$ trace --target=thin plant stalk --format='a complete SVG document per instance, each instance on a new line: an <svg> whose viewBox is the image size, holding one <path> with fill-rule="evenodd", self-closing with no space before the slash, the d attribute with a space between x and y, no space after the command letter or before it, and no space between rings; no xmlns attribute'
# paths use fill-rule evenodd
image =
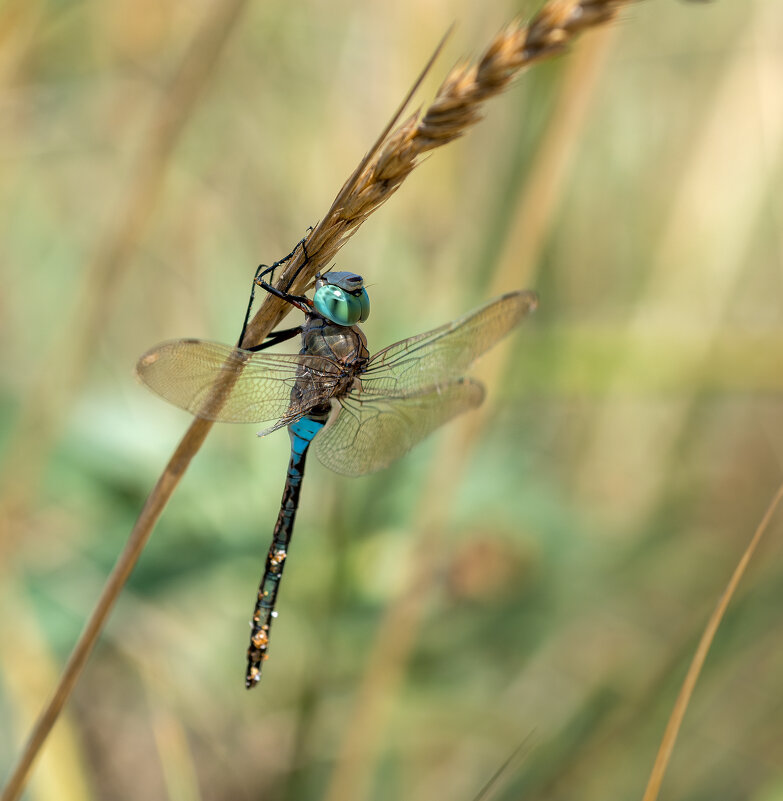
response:
<svg viewBox="0 0 783 801"><path fill-rule="evenodd" d="M778 91L782 65L779 48L759 48L759 30L779 30L779 3L748 3L743 29L736 31L732 57L716 61L716 85L684 154L676 156L679 164L668 192L668 210L658 242L647 265L638 304L622 337L624 341L637 341L656 329L667 329L673 301L683 295L683 263L687 263L689 285L709 287L700 302L688 306L687 345L678 352L676 381L690 390L681 392L652 419L642 413L640 404L605 403L588 436L579 471L577 491L586 498L604 497L610 517L604 524L616 531L640 530L639 522L648 518L670 474L669 467L699 395L698 381L740 294L758 234L758 225L783 164L783 93ZM636 352L624 349L605 391L607 398L622 398L627 375L636 372ZM732 138L727 138L727 120L732 120ZM616 481L618 476L632 476L634 481ZM746 146L735 148L733 141L743 141ZM759 97L766 97L762 114ZM643 453L643 470L636 457ZM614 464L611 474L602 468ZM731 187L730 191L718 191L718 187ZM667 174L669 165L660 167Z"/></svg>
<svg viewBox="0 0 783 801"><path fill-rule="evenodd" d="M641 801L656 801L667 768L689 703L718 628L753 555L783 497L783 484L781 484L770 503L750 542L741 557L704 630L680 690L667 725L643 796Z"/></svg>
<svg viewBox="0 0 783 801"><path fill-rule="evenodd" d="M154 525L193 457L200 447L214 423L196 418L187 431L148 498L85 626L62 672L57 687L39 717L0 797L1 801L16 801L23 790L29 771L68 699L118 597L148 540Z"/></svg>
<svg viewBox="0 0 783 801"><path fill-rule="evenodd" d="M531 168L517 199L506 239L488 294L492 296L507 291L509 286L527 286L533 284L540 255L552 230L567 183L574 154L578 148L590 113L617 27L607 26L596 31L577 48L569 60L550 119L533 158Z"/></svg>
<svg viewBox="0 0 783 801"><path fill-rule="evenodd" d="M148 137L132 173L132 180L121 209L99 246L87 273L76 324L65 328L78 332L67 350L49 361L58 367L61 382L49 370L46 387L34 386L22 406L23 416L6 451L0 502L3 516L11 523L24 513L25 500L34 490L38 474L58 429L58 411L64 407L64 392L72 395L85 371L95 338L109 312L111 291L128 262L150 218L164 178L168 161L215 65L248 0L224 0L208 13L185 53L176 74L152 113ZM141 553L155 522L191 458L183 447L189 440L196 452L211 426L198 420L191 427L149 497L89 619L66 664L54 692L35 725L2 793L2 801L14 801L22 791L30 769L70 694L113 605ZM53 404L49 384L65 387Z"/></svg>
<svg viewBox="0 0 783 801"><path fill-rule="evenodd" d="M20 404L20 418L4 451L4 460L0 477L0 514L12 521L23 517L30 498L35 492L49 453L59 434L62 418L88 369L95 347L111 315L117 287L150 221L164 182L171 156L199 100L219 58L242 16L247 0L223 0L211 6L189 45L168 87L161 93L152 110L142 146L129 171L129 181L112 219L97 244L96 249L83 274L71 320L60 323L59 329L70 333L69 337L58 339L51 354L41 357L47 368L29 388Z"/></svg>
<svg viewBox="0 0 783 801"><path fill-rule="evenodd" d="M618 10L633 0L549 0L528 26L514 22L495 37L478 63L460 63L447 77L430 106L422 116L414 115L396 129L392 130L408 101L439 51L440 46L391 122L337 195L325 217L308 235L305 247L299 249L279 276L278 285L301 293L321 267L330 261L361 224L397 190L428 151L454 140L480 119L483 101L502 92L525 67L563 52L576 34L614 19ZM211 422L198 419L192 423L149 496L95 608L68 661L55 692L37 722L0 801L16 801L23 788L29 770L74 687L111 610L140 555L157 520L192 459L211 428ZM268 296L248 327L242 346L259 343L288 312L279 299ZM217 397L229 392L237 373L216 383L212 390Z"/></svg>
<svg viewBox="0 0 783 801"><path fill-rule="evenodd" d="M355 703L351 725L346 728L335 769L325 798L330 801L366 798L373 765L391 701L397 692L433 587L438 584L434 576L438 568L441 539L447 513L442 501L452 496L465 471L472 452L490 413L486 404L468 420L462 420L456 427L458 433L446 439L432 462L439 465L421 495L421 505L414 517L418 522L413 540L417 543L398 597L389 604L375 634L374 641ZM606 28L582 44L571 60L539 151L535 154L533 172L522 188L491 285L490 295L499 293L515 285L527 285L554 218L565 185L570 157L581 134L610 42ZM482 380L491 387L509 356L509 343L503 342L482 360Z"/></svg>
<svg viewBox="0 0 783 801"><path fill-rule="evenodd" d="M197 418L191 424L152 490L106 583L93 611L64 668L54 692L38 719L3 791L0 801L16 801L24 788L30 769L67 701L116 601L139 558L159 517L191 461L200 448L214 423ZM260 339L278 323L273 316L273 304L265 303L253 321L261 329ZM442 42L411 91L415 91L440 50ZM216 393L229 393L231 385L228 380L212 389ZM398 117L410 97L410 93L397 113ZM372 157L375 148L368 153L366 160ZM395 116L389 127L397 120Z"/></svg>
<svg viewBox="0 0 783 801"><path fill-rule="evenodd" d="M487 100L503 92L524 69L536 63L563 53L580 32L612 22L621 9L636 0L549 0L527 25L516 19L495 36L479 59L473 62L463 61L453 68L439 88L432 103L422 114L413 114L394 130L388 125L387 134L376 145L350 177L325 216L307 237L305 247L297 251L281 275L280 283L298 295L307 289L318 270L327 265L363 222L395 193L405 179L429 152L458 138L482 118L483 106ZM254 318L248 327L243 345L258 343L261 328ZM286 311L282 301L269 297L259 312L260 316L267 304L274 306L280 319Z"/></svg>

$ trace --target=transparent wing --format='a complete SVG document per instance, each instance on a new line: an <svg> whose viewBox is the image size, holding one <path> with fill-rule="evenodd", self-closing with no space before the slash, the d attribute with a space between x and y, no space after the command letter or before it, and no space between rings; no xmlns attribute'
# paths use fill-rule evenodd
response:
<svg viewBox="0 0 783 801"><path fill-rule="evenodd" d="M398 397L439 386L463 375L474 361L510 332L524 316L537 308L537 295L528 291L519 291L504 295L476 310L439 328L398 342L380 351L371 358L366 371L362 375L362 391L368 394Z"/></svg>
<svg viewBox="0 0 783 801"><path fill-rule="evenodd" d="M340 368L335 362L320 356L252 353L226 345L192 339L181 339L156 346L141 357L136 366L136 374L141 381L167 401L199 417L217 421L242 423L278 420L272 430L299 418L315 405L328 401L335 389Z"/></svg>
<svg viewBox="0 0 783 801"><path fill-rule="evenodd" d="M320 461L329 468L344 475L362 475L382 469L403 455L428 434L454 417L480 405L484 396L483 385L470 379L460 379L430 390L404 398L374 397L358 390L334 401L341 406L337 418L316 435L313 446Z"/></svg>

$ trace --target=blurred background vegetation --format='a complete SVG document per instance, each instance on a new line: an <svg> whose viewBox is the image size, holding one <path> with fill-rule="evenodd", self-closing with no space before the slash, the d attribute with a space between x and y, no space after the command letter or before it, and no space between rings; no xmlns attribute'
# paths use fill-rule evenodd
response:
<svg viewBox="0 0 783 801"><path fill-rule="evenodd" d="M633 6L604 34L590 34L568 57L531 69L470 134L429 158L340 254L339 267L364 274L374 307L365 329L372 351L456 317L502 291L524 286L540 292L541 307L505 348L475 371L490 384L486 409L450 427L382 474L350 481L311 461L265 677L252 694L243 687L247 624L282 490L289 440L282 432L259 441L252 426L217 426L176 492L29 784L29 799L470 800L521 743L494 791L496 799L639 799L673 699L706 619L780 479L783 454L782 283L783 6L774 0L693 4L670 1ZM423 93L425 101L455 59L479 52L504 23L538 5L491 0L263 3L7 0L0 7L2 114L0 353L0 436L4 445L0 555L0 775L4 775L56 678L140 508L189 419L136 385L131 372L137 356L162 339L189 336L233 343L238 333L254 267L283 255L323 213L450 23L459 23ZM664 789L667 799L783 799L783 544L775 523L723 624L687 716ZM184 59L187 90L169 88Z"/></svg>

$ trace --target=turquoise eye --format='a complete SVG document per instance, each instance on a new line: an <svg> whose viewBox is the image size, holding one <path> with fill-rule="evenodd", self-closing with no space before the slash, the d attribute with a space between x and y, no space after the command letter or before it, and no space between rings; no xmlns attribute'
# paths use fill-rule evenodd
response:
<svg viewBox="0 0 783 801"><path fill-rule="evenodd" d="M370 310L370 304L369 297L365 289L362 290L358 298L360 302L361 310L361 314L359 319L360 323L366 321L369 316Z"/></svg>
<svg viewBox="0 0 783 801"><path fill-rule="evenodd" d="M334 285L326 284L316 290L313 300L314 307L318 313L335 324L342 326L350 326L367 319L370 310L369 297L364 289L357 297Z"/></svg>

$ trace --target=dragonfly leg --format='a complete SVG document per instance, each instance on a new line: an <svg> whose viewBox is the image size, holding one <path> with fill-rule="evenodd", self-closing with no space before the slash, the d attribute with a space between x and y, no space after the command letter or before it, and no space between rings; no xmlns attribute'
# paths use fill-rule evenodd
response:
<svg viewBox="0 0 783 801"><path fill-rule="evenodd" d="M278 330L270 333L265 339L265 341L261 344L244 349L253 352L257 352L268 348L299 335L302 330L302 326L296 326L291 328Z"/></svg>
<svg viewBox="0 0 783 801"><path fill-rule="evenodd" d="M286 291L280 290L265 280L265 276L271 273L273 276L277 263L263 270L260 268L266 266L261 264L254 280L254 287L259 286L270 294L283 300L300 310L307 313L312 309L313 304L311 300L305 296L294 295ZM304 239L301 244L304 250Z"/></svg>
<svg viewBox="0 0 783 801"><path fill-rule="evenodd" d="M303 237L294 249L295 252L296 248L297 247L301 246L304 257L301 263L294 274L290 279L286 287L286 291L288 292L302 270L309 260L309 255L307 252L306 242L307 238L313 230L313 226L309 226L306 233L305 237Z"/></svg>
<svg viewBox="0 0 783 801"><path fill-rule="evenodd" d="M254 286L260 286L268 291L270 286L274 280L274 273L277 268L291 260L297 249L301 247L304 258L294 274L288 281L286 288L282 291L285 296L299 300L301 296L290 295L290 289L300 273L309 260L306 244L308 236L312 233L313 227L309 226L305 236L294 247L290 253L270 266L260 265L256 273L254 280ZM270 275L269 281L265 280L267 275Z"/></svg>
<svg viewBox="0 0 783 801"><path fill-rule="evenodd" d="M273 283L275 270L292 259L298 249L301 247L304 257L302 263L287 284L285 291L288 292L304 266L306 265L309 260L306 245L307 238L313 230L313 226L309 226L304 237L295 245L291 252L271 265L272 266L260 265L256 272L254 280L254 286L261 285L259 281L269 275L270 277L268 283Z"/></svg>
<svg viewBox="0 0 783 801"><path fill-rule="evenodd" d="M271 268L267 268L267 265L261 264L256 270L253 281L251 285L251 291L245 316L243 322L242 328L237 343L237 348L241 348L249 322L251 311L254 303L255 293L258 279L263 267L269 270L274 270L274 264Z"/></svg>
<svg viewBox="0 0 783 801"><path fill-rule="evenodd" d="M287 300L282 294L272 290L271 284L264 280L266 276L270 276L270 282L274 280L274 273L276 269L289 261L301 246L305 257L303 263L289 283L287 289L290 289L291 285L308 259L305 243L307 237L313 230L312 226L309 226L306 234L294 247L289 254L274 262L271 266L264 264L259 265L255 272L248 304L240 335L236 346L240 348L247 329L254 300L256 287L260 286L270 293ZM303 299L297 296L289 297L301 303ZM292 303L300 308L299 303Z"/></svg>
<svg viewBox="0 0 783 801"><path fill-rule="evenodd" d="M307 238L313 230L313 226L308 226L305 236L295 244L290 253L273 263L271 266L261 265L257 271L256 278L261 277L267 274L271 274L270 282L274 280L274 273L275 269L291 260L296 253L297 249L301 247L305 258L303 263L307 263L309 257L306 248L306 242ZM290 289L291 281L286 289ZM267 268L261 272L261 267Z"/></svg>
<svg viewBox="0 0 783 801"><path fill-rule="evenodd" d="M292 305L303 312L308 313L312 310L313 304L311 300L305 296L299 296L288 293L278 289L265 281L261 278L256 280L256 285L260 287L270 294L283 300Z"/></svg>

